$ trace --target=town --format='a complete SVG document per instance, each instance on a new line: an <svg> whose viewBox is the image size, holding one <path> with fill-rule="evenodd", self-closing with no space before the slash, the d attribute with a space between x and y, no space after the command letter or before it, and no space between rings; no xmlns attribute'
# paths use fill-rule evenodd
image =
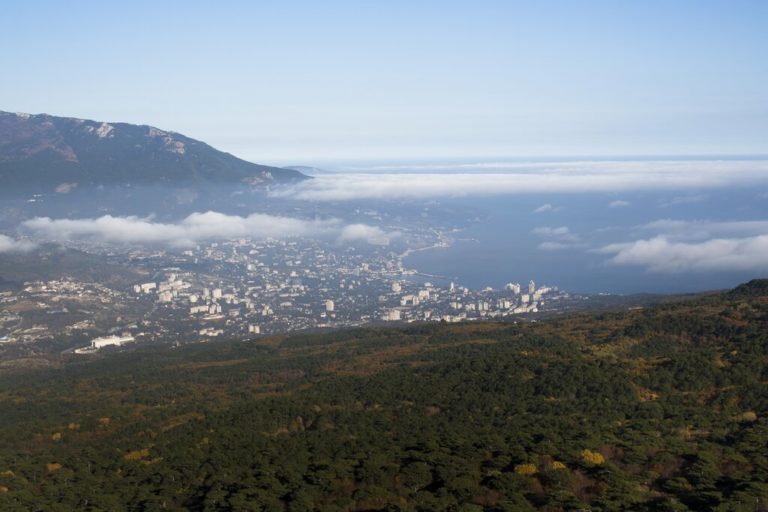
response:
<svg viewBox="0 0 768 512"><path fill-rule="evenodd" d="M15 344L55 348L79 354L91 354L105 348L135 343L185 343L224 339L245 339L291 331L348 327L380 322L453 322L503 318L554 310L571 296L555 287L510 283L499 289L472 290L437 276L425 276L403 265L403 256L384 243L344 244L306 238L214 242L179 251L135 248L113 257L139 268L145 277L126 287L113 287L66 278L44 282L27 282L22 290L1 292L0 341L5 347Z"/></svg>

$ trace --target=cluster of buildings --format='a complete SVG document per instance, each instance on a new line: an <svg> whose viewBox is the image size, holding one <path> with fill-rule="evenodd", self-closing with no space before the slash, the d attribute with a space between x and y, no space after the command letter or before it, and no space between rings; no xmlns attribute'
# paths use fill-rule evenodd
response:
<svg viewBox="0 0 768 512"><path fill-rule="evenodd" d="M511 283L499 290L488 288L476 291L453 284L439 285L427 282L414 271L404 268L401 257L380 246L363 251L303 239L288 241L275 240L259 241L238 240L222 243L215 243L184 252L187 261L175 260L176 266L159 270L153 280L135 284L132 291L138 300L152 302L158 315L174 321L177 327L187 325L184 331L201 340L218 337L242 337L311 328L357 326L373 322L460 321L502 317L537 312L548 301L556 301L562 295L557 288L537 287L532 280L526 287Z"/></svg>
<svg viewBox="0 0 768 512"><path fill-rule="evenodd" d="M36 344L43 341L54 342L61 340L89 340L93 335L113 329L117 323L129 324L141 318L145 311L140 308L136 308L129 294L125 291L114 289L100 283L79 281L69 278L28 282L19 290L0 292L0 344ZM139 324L134 323L134 329Z"/></svg>
<svg viewBox="0 0 768 512"><path fill-rule="evenodd" d="M545 303L545 299L555 301L564 296L558 289L544 286L537 289L534 282L530 281L526 293L522 293L520 284L509 283L501 291L488 288L478 291L474 291L464 287L457 287L452 283L446 288L435 286L430 283L425 283L412 293L402 294L404 285L399 282L392 283L392 292L399 300L399 305L387 308L379 314L382 321L434 321L455 322L488 318L496 318L529 313L536 313ZM389 305L393 302L391 297L381 295L379 302Z"/></svg>
<svg viewBox="0 0 768 512"><path fill-rule="evenodd" d="M78 354L84 354L93 352L106 347L119 347L135 341L134 336L127 334L121 335L113 335L98 337L91 340L91 344L89 346L75 349L74 352Z"/></svg>
<svg viewBox="0 0 768 512"><path fill-rule="evenodd" d="M88 353L133 342L200 342L218 338L235 339L304 329L357 326L378 322L455 322L533 313L555 305L567 295L552 287L510 283L500 289L473 290L450 283L439 283L403 266L402 256L383 244L351 245L303 238L284 240L235 240L204 245L183 252L131 249L125 262L138 267L146 277L121 290L96 283L83 283L71 279L29 283L21 293L4 292L0 294L0 307L0 343L32 342L56 337L80 344L75 353Z"/></svg>

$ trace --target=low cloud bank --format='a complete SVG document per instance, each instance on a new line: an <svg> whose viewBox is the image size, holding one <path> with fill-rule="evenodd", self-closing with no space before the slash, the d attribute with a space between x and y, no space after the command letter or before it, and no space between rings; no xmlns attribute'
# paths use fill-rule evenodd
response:
<svg viewBox="0 0 768 512"><path fill-rule="evenodd" d="M46 217L39 217L24 222L21 227L37 236L61 241L83 239L114 243L154 244L178 248L191 247L204 240L223 240L237 238L278 238L300 236L316 236L337 237L341 241L366 240L370 238L382 239L391 236L379 228L362 224L345 226L338 220L308 220L254 213L244 217L210 211L202 213L194 213L176 223L155 222L151 218L102 216L94 219L53 219Z"/></svg>
<svg viewBox="0 0 768 512"><path fill-rule="evenodd" d="M768 182L768 160L749 161L654 161L632 162L583 162L515 165L509 164L476 164L483 172L470 172L468 167L453 167L462 172L413 172L417 167L407 167L412 172L390 172L322 175L295 185L274 190L272 196L319 201L450 197L476 195L494 195L552 193L618 192L649 190L698 190ZM699 195L681 196L666 206L700 201L707 196Z"/></svg>
<svg viewBox="0 0 768 512"><path fill-rule="evenodd" d="M674 241L664 236L659 236L627 243L611 244L601 248L598 252L614 255L608 260L610 264L621 265L642 266L653 272L708 271L734 271L738 270L757 271L768 271L768 234L744 238L724 238L712 239L699 242L686 242Z"/></svg>
<svg viewBox="0 0 768 512"><path fill-rule="evenodd" d="M718 221L697 220L693 221L668 219L661 219L637 227L640 232L647 231L673 239L683 241L704 240L714 238L733 238L768 234L768 220Z"/></svg>
<svg viewBox="0 0 768 512"><path fill-rule="evenodd" d="M337 239L341 242L366 241L376 243L388 243L393 238L400 236L400 232L386 232L378 227L362 224L354 224L343 227Z"/></svg>
<svg viewBox="0 0 768 512"><path fill-rule="evenodd" d="M36 244L26 240L17 240L8 236L0 234L0 253L9 253L26 252L35 248Z"/></svg>
<svg viewBox="0 0 768 512"><path fill-rule="evenodd" d="M768 271L768 220L722 221L661 219L633 228L633 232L640 238L629 242L608 244L592 252L611 255L608 264L644 267L652 272L711 271Z"/></svg>

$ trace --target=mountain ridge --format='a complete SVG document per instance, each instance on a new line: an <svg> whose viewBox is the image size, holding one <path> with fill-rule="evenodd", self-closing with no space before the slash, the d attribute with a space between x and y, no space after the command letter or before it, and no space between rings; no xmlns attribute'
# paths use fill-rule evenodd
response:
<svg viewBox="0 0 768 512"><path fill-rule="evenodd" d="M262 186L300 181L309 178L298 171L248 162L228 153L220 151L203 142L173 131L164 130L151 126L117 122L107 122L42 114L13 113L0 111L0 186L6 189L18 189L43 192L75 186L126 184L173 184L186 185L228 182Z"/></svg>

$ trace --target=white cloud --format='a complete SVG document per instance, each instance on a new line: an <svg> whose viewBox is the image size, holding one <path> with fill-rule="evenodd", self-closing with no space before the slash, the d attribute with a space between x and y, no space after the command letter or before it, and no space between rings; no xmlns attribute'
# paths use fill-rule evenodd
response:
<svg viewBox="0 0 768 512"><path fill-rule="evenodd" d="M711 271L733 271L737 270L764 271L768 270L768 234L742 238L716 238L698 242L684 242L674 241L662 236L625 243L607 245L598 251L605 254L613 254L608 263L618 265L641 266L652 272Z"/></svg>
<svg viewBox="0 0 768 512"><path fill-rule="evenodd" d="M574 242L580 240L579 236L571 232L568 227L564 226L559 227L542 227L533 229L532 232L539 236L547 238L552 238L563 241L569 241Z"/></svg>
<svg viewBox="0 0 768 512"><path fill-rule="evenodd" d="M554 211L554 209L552 205L548 203L547 203L540 206L533 210L534 213L544 213L550 211Z"/></svg>
<svg viewBox="0 0 768 512"><path fill-rule="evenodd" d="M618 208L627 207L631 205L631 203L627 201L623 200L613 200L615 201L611 201L608 205L609 208Z"/></svg>
<svg viewBox="0 0 768 512"><path fill-rule="evenodd" d="M78 183L62 183L55 188L55 192L61 194L67 194L77 187Z"/></svg>
<svg viewBox="0 0 768 512"><path fill-rule="evenodd" d="M17 240L8 236L0 234L0 253L21 252L26 252L35 248L36 244L26 240Z"/></svg>
<svg viewBox="0 0 768 512"><path fill-rule="evenodd" d="M570 231L569 227L563 226L558 227L542 227L533 229L533 233L548 240L539 244L536 249L543 251L557 251L570 249L583 248L587 246L580 242L580 237Z"/></svg>
<svg viewBox="0 0 768 512"><path fill-rule="evenodd" d="M651 232L652 234L630 242L609 244L593 252L612 255L608 262L612 264L641 266L655 272L751 270L768 270L768 220L721 221L660 219L634 228L635 233Z"/></svg>
<svg viewBox="0 0 768 512"><path fill-rule="evenodd" d="M386 232L378 227L362 224L351 224L343 228L338 236L338 240L342 242L359 241L365 241L375 243L388 243L391 239L400 235L400 232Z"/></svg>
<svg viewBox="0 0 768 512"><path fill-rule="evenodd" d="M442 197L477 195L497 195L543 193L620 192L638 190L703 190L737 185L762 184L768 183L768 161L663 161L613 162L572 162L521 164L475 164L463 167L439 166L420 168L431 172L397 172L320 175L295 185L272 190L272 196L321 201ZM706 199L704 194L674 197L667 205L683 204ZM407 170L413 171L418 168L410 165Z"/></svg>
<svg viewBox="0 0 768 512"><path fill-rule="evenodd" d="M53 219L45 217L39 217L24 222L21 227L39 236L56 240L87 239L116 243L138 243L155 244L173 247L190 247L203 240L228 239L244 237L253 238L276 238L298 236L339 236L344 233L344 227L337 219L325 220L308 220L260 214L252 214L245 217L230 215L210 211L203 213L194 213L176 223L167 223L155 222L149 218L104 216L93 219ZM349 233L361 232L366 228L376 233L378 228L358 224L358 228Z"/></svg>

